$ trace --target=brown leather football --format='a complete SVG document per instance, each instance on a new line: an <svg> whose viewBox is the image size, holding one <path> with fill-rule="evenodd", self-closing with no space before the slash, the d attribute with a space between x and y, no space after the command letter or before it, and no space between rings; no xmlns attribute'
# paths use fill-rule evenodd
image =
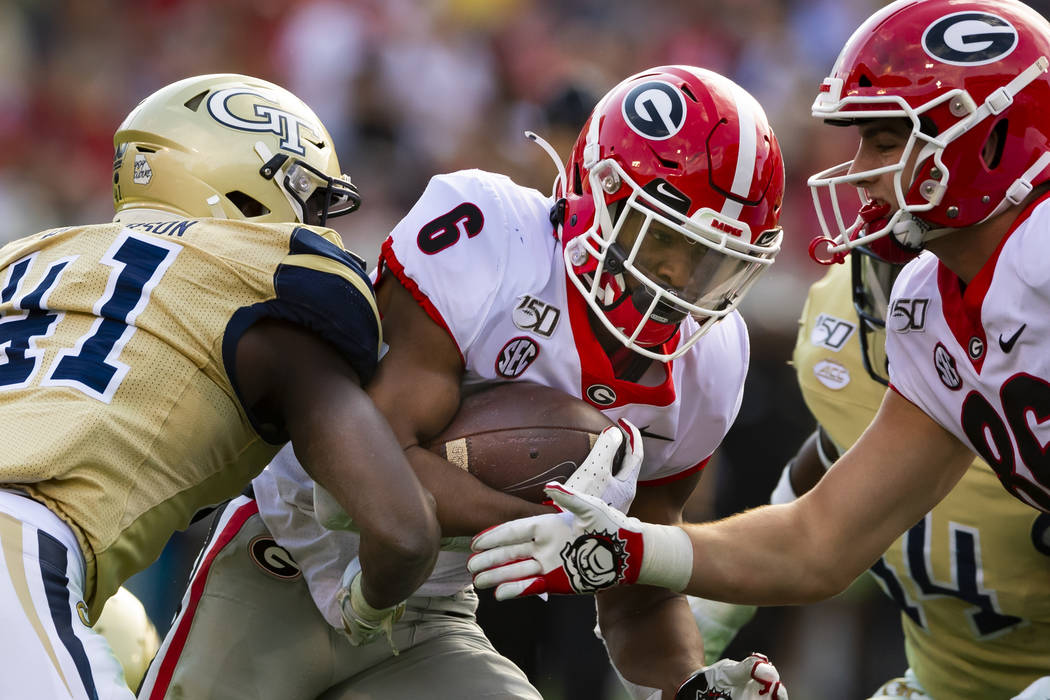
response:
<svg viewBox="0 0 1050 700"><path fill-rule="evenodd" d="M528 382L509 382L464 396L459 411L445 430L427 445L429 449L471 473L488 486L533 502L545 501L544 485L551 481L563 482L585 459L599 434L614 423L595 407L556 389Z"/></svg>

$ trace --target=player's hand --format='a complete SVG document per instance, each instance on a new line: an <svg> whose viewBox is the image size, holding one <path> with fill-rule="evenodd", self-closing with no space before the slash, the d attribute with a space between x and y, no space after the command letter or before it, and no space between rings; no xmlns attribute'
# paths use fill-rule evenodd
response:
<svg viewBox="0 0 1050 700"><path fill-rule="evenodd" d="M636 494L637 482L643 456L642 438L637 428L627 420L619 420L620 429L612 425L602 432L585 460L564 483L574 491L595 497L623 513L627 512ZM625 437L623 456L618 469L614 472L619 451Z"/></svg>
<svg viewBox="0 0 1050 700"><path fill-rule="evenodd" d="M468 562L468 568L474 575L474 583L479 588L496 587L495 598L502 600L543 593L564 594L592 593L615 585L632 583L637 580L643 554L642 523L619 512L593 496L576 492L571 486L551 483L544 490L563 512L540 515L509 522L490 528L475 536L471 545L475 553Z"/></svg>
<svg viewBox="0 0 1050 700"><path fill-rule="evenodd" d="M696 672L680 686L675 696L675 700L695 700L699 698L727 698L731 700L788 700L788 693L780 681L779 673L765 655L754 653L740 662L727 659L721 660Z"/></svg>
<svg viewBox="0 0 1050 700"><path fill-rule="evenodd" d="M380 636L385 635L395 655L399 652L393 641L393 625L403 616L405 609L405 602L383 609L376 609L365 600L361 588L361 570L360 559L355 557L346 568L342 577L340 589L337 594L337 601L340 607L344 625L344 629L352 646L359 646L370 643Z"/></svg>

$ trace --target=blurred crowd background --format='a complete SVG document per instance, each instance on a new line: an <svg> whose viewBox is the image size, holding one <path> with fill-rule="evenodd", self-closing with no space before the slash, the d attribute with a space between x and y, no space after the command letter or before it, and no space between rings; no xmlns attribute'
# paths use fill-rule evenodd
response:
<svg viewBox="0 0 1050 700"><path fill-rule="evenodd" d="M625 76L655 64L689 63L721 72L744 86L763 104L782 145L788 172L784 250L741 307L752 333L752 365L741 415L689 506L692 519L707 519L766 502L783 465L814 426L801 401L789 360L806 288L823 273L806 255L807 243L817 232L806 176L851 157L854 134L824 126L809 116L809 105L844 40L881 3L874 0L682 0L655 3L626 0L234 0L4 0L0 8L0 243L53 226L111 219L112 132L137 101L168 82L200 73L241 72L278 82L311 104L333 135L343 168L359 186L365 202L359 212L334 222L348 246L375 264L379 243L436 173L471 167L507 173L520 183L548 192L556 172L549 158L521 134L527 128L549 139L564 157L596 99ZM837 599L805 608L764 608L726 654L739 659L755 649L771 655L794 697L812 700L860 698L905 668L896 610L863 580ZM593 633L593 602L583 598L482 606L483 621L496 644L518 661L549 698L624 698ZM189 568L208 527L204 521L172 540L159 563L130 582L164 635ZM1045 14L1047 2L1030 3Z"/></svg>

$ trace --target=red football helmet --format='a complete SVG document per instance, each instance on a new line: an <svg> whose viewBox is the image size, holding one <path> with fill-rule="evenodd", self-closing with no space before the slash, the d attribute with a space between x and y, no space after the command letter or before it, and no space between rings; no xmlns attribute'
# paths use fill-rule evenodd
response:
<svg viewBox="0 0 1050 700"><path fill-rule="evenodd" d="M851 160L810 177L809 183L825 237L814 240L810 253L821 262L839 261L850 248L871 243L891 232L899 243L912 249L958 228L975 225L1020 202L1037 185L1050 179L1050 122L1045 114L1050 101L1050 22L1017 0L898 0L873 14L848 40L812 106L812 115L833 124L851 124L861 119L906 117L912 125L909 139L897 164L864 172L850 172ZM898 209L876 212L859 189L861 203L845 217L836 188L892 171ZM907 161L917 151L914 170L905 172ZM986 143L994 136L998 148L986 152Z"/></svg>
<svg viewBox="0 0 1050 700"><path fill-rule="evenodd" d="M716 73L689 66L664 66L641 72L621 82L600 100L582 130L556 188L559 204L560 234L569 278L607 329L630 350L665 362L684 353L720 318L731 312L761 271L770 265L779 249L783 233L777 226L784 188L784 170L779 146L760 105L738 85ZM700 325L688 338L676 338L681 321L690 313Z"/></svg>

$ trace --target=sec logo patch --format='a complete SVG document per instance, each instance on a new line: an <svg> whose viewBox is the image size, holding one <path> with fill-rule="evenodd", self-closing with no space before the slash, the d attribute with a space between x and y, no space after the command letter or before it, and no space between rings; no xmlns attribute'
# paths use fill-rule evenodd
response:
<svg viewBox="0 0 1050 700"><path fill-rule="evenodd" d="M500 351L495 362L495 370L499 376L506 378L514 378L523 374L539 355L539 347L532 339L525 337L517 337L507 342Z"/></svg>

